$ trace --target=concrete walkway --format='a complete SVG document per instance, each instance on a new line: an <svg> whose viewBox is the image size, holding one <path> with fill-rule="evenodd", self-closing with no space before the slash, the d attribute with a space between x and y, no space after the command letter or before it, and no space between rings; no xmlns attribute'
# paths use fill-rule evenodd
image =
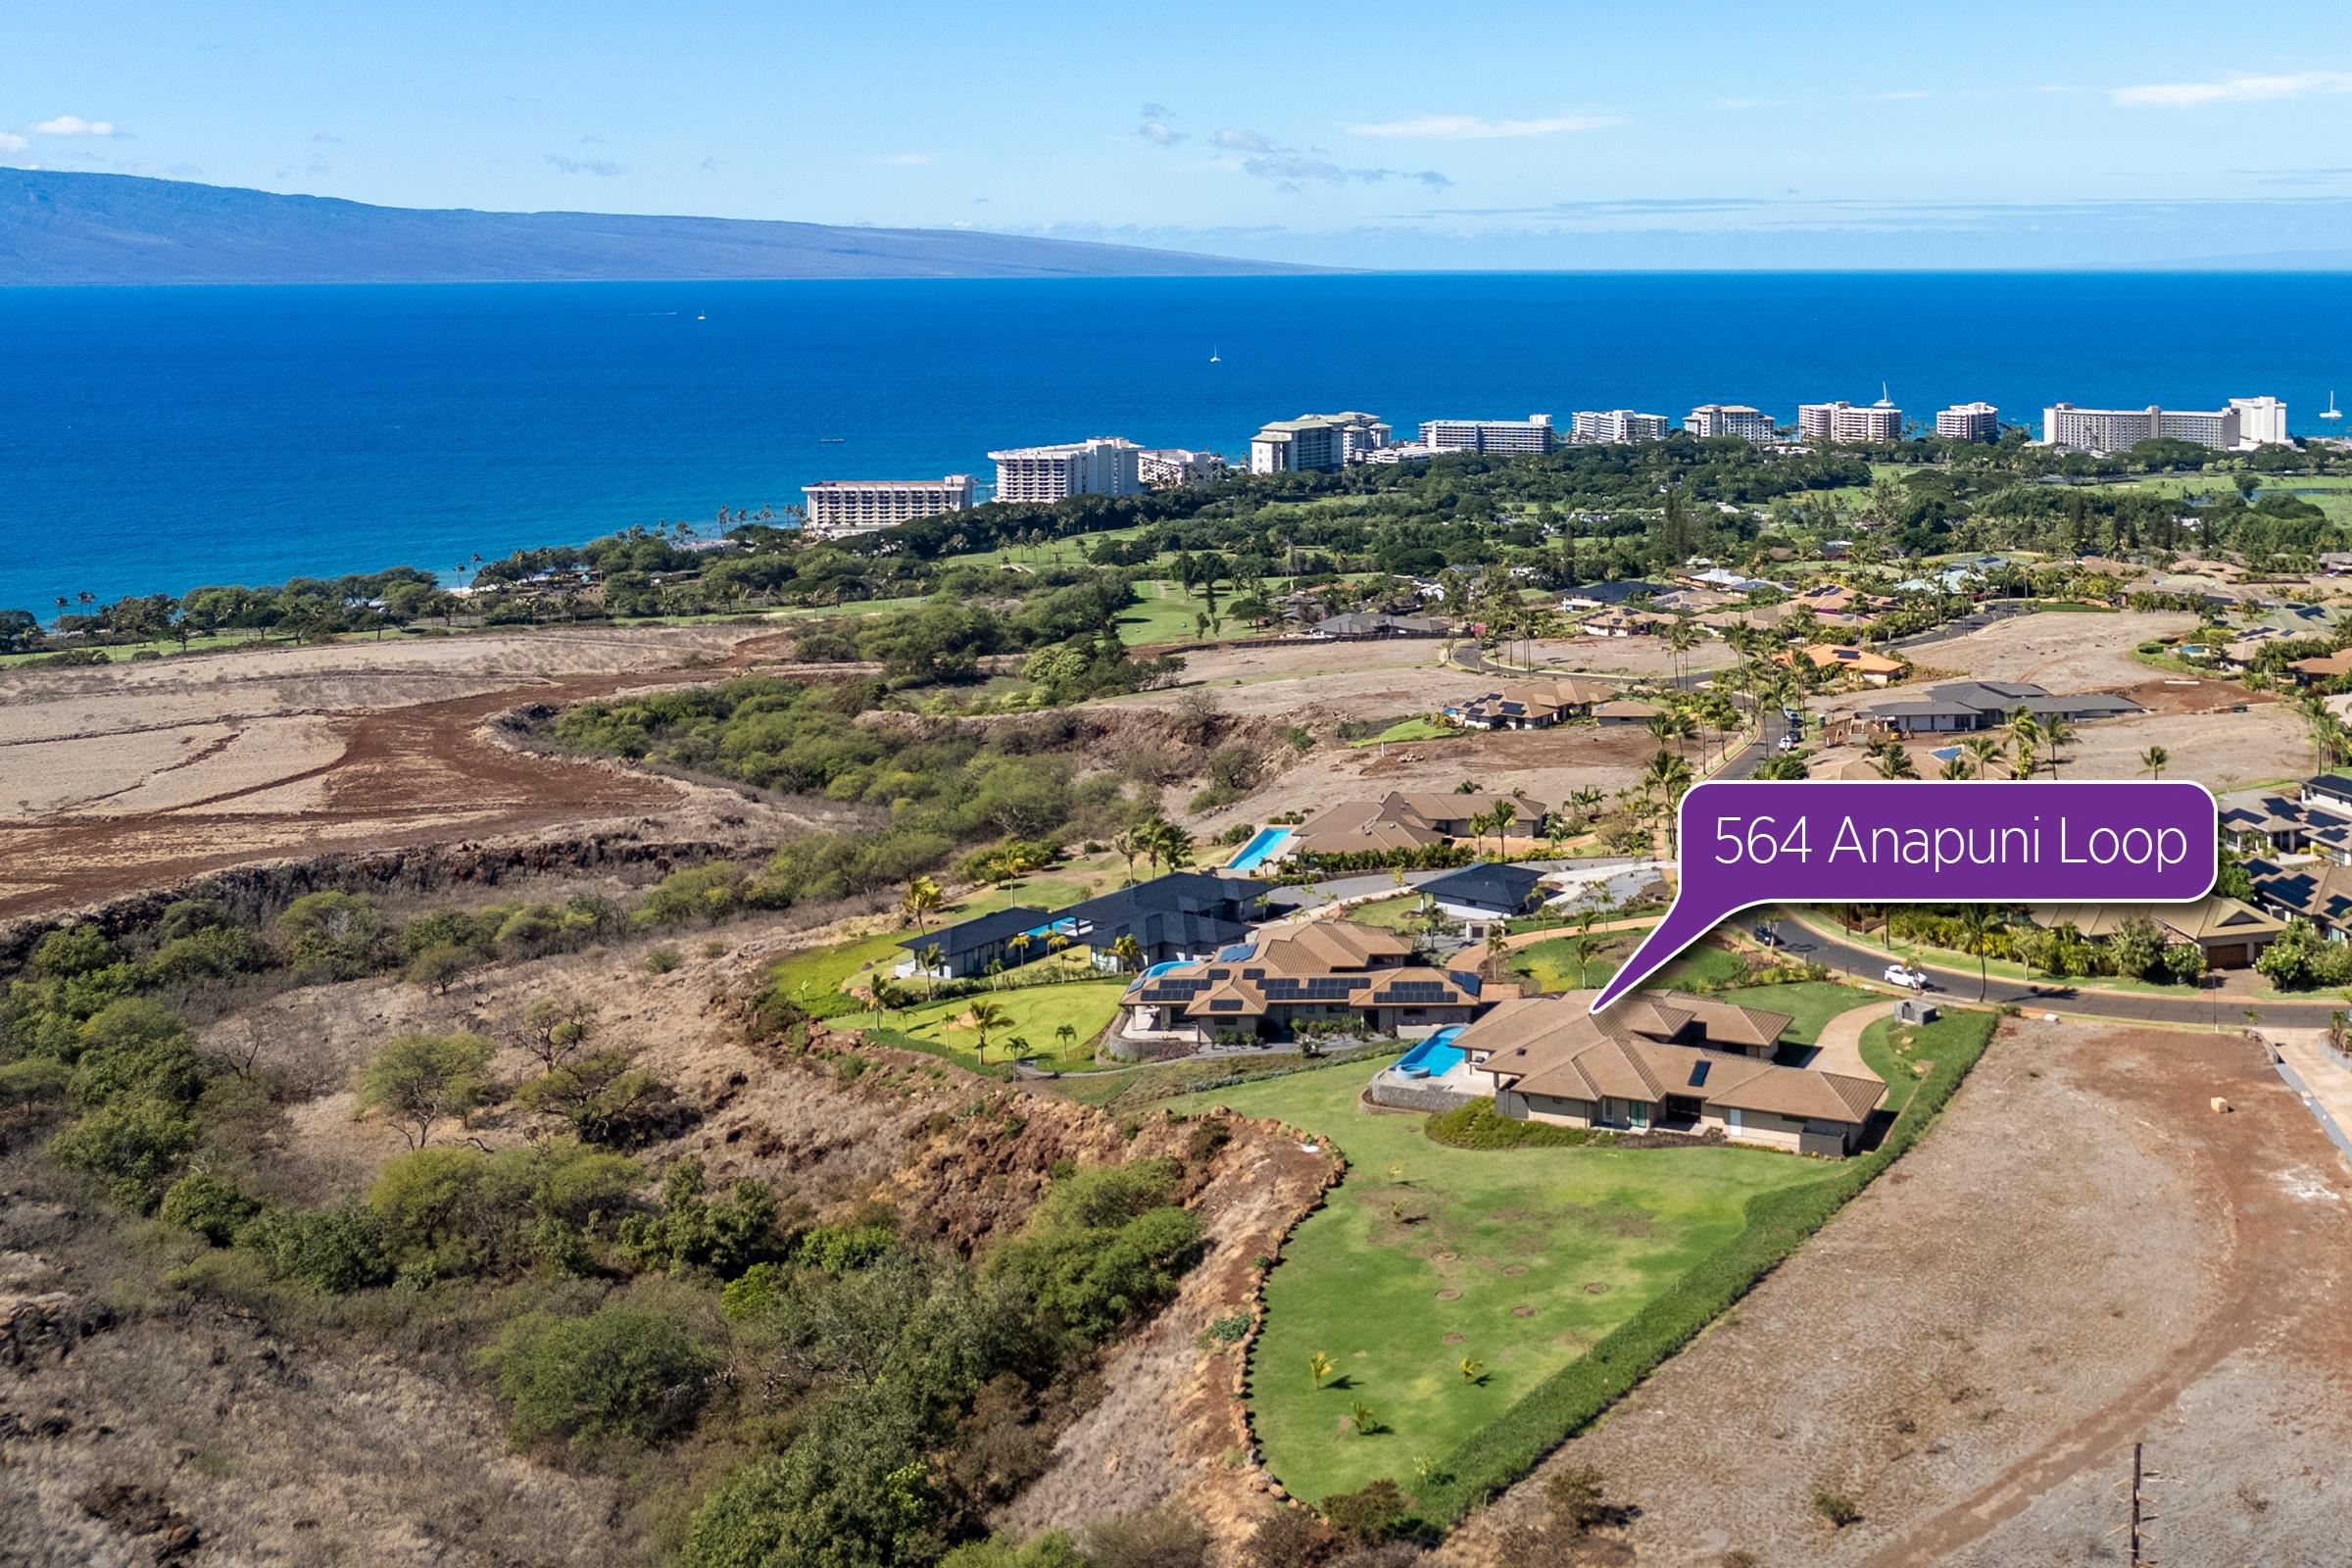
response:
<svg viewBox="0 0 2352 1568"><path fill-rule="evenodd" d="M1893 1004L1887 1002L1876 1002L1837 1014L1822 1027L1811 1055L1801 1064L1807 1068L1885 1082L1867 1063L1860 1051L1861 1036L1870 1023L1892 1016Z"/></svg>
<svg viewBox="0 0 2352 1568"><path fill-rule="evenodd" d="M2284 1079L2303 1099L2331 1139L2352 1164L2352 1065L2327 1048L2327 1031L2264 1029L2260 1036L2271 1048Z"/></svg>

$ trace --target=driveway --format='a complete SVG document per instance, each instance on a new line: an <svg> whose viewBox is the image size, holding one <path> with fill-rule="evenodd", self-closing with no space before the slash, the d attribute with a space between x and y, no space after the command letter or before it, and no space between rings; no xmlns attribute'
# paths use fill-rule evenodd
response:
<svg viewBox="0 0 2352 1568"><path fill-rule="evenodd" d="M1841 1012L1828 1021L1820 1031L1812 1054L1802 1064L1805 1068L1885 1082L1866 1062L1859 1048L1862 1034L1871 1023L1892 1015L1892 1002L1876 1002Z"/></svg>

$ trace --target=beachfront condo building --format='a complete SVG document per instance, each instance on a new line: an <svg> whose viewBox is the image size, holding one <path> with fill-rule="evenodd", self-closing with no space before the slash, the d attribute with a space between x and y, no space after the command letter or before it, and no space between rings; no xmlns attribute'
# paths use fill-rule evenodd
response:
<svg viewBox="0 0 2352 1568"><path fill-rule="evenodd" d="M1140 450L1135 443L1121 438L1098 437L1081 442L996 451L988 454L997 466L997 485L993 500L1002 503L1053 504L1081 494L1120 496L1139 493L1143 487L1140 475Z"/></svg>
<svg viewBox="0 0 2352 1568"><path fill-rule="evenodd" d="M2222 409L2206 411L2165 409L2154 404L2142 409L2084 409L2063 402L2044 409L2042 445L2099 454L2123 452L2142 441L2154 439L2176 440L2223 451L2248 450L2258 445L2281 443L2287 440L2285 405L2278 399L2268 397L2233 398Z"/></svg>
<svg viewBox="0 0 2352 1568"><path fill-rule="evenodd" d="M1997 443L1999 437L1999 425L1996 407L1985 402L1977 401L1949 407L1937 413L1936 423L1936 435L1947 439L1984 444Z"/></svg>
<svg viewBox="0 0 2352 1568"><path fill-rule="evenodd" d="M1801 439L1842 443L1871 442L1880 444L1901 440L1902 411L1884 398L1871 406L1856 406L1844 400L1799 405L1798 429Z"/></svg>
<svg viewBox="0 0 2352 1568"><path fill-rule="evenodd" d="M1777 436L1774 423L1769 416L1749 405L1709 405L1696 407L1686 416L1684 427L1687 432L1702 438L1734 436L1755 443L1769 442Z"/></svg>
<svg viewBox="0 0 2352 1568"><path fill-rule="evenodd" d="M1420 425L1420 443L1438 453L1468 452L1516 455L1543 455L1555 450L1559 435L1549 415L1536 413L1523 419L1431 419Z"/></svg>
<svg viewBox="0 0 2352 1568"><path fill-rule="evenodd" d="M938 480L828 480L804 487L807 531L816 537L836 537L890 527L922 517L966 510L974 506L975 482L969 474L950 474Z"/></svg>
<svg viewBox="0 0 2352 1568"><path fill-rule="evenodd" d="M1139 478L1148 489L1167 489L1204 482L1223 476L1229 468L1226 460L1219 454L1182 449L1147 449L1138 454Z"/></svg>
<svg viewBox="0 0 2352 1568"><path fill-rule="evenodd" d="M1268 422L1250 441L1250 472L1261 474L1302 471L1337 471L1350 463L1366 462L1370 453L1390 445L1393 427L1370 414L1352 411L1324 415L1304 415L1293 419Z"/></svg>
<svg viewBox="0 0 2352 1568"><path fill-rule="evenodd" d="M1669 432L1670 422L1665 416L1620 409L1609 411L1580 411L1573 415L1572 435L1577 442L1620 444L1664 440Z"/></svg>

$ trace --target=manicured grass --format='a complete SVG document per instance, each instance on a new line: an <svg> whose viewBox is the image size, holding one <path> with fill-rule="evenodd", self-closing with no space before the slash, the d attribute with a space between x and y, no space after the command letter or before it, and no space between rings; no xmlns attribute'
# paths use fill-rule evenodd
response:
<svg viewBox="0 0 2352 1568"><path fill-rule="evenodd" d="M1129 646L1150 646L1201 639L1198 616L1209 612L1206 601L1170 580L1154 579L1136 582L1135 589L1140 602L1123 610L1117 619L1121 640ZM1209 637L1252 635L1252 627L1227 617L1221 630L1211 629ZM1221 614L1235 596L1222 590L1218 596L1216 613Z"/></svg>
<svg viewBox="0 0 2352 1568"><path fill-rule="evenodd" d="M888 971L906 956L898 943L913 931L894 928L867 937L791 954L770 970L770 983L785 997L815 1017L832 1017L858 1011L862 1004L845 994L864 981L870 968ZM1074 902L1092 891L1092 879L1080 874L1067 877L1030 877L968 897L933 918L932 929L1004 907L1016 902L1052 908Z"/></svg>
<svg viewBox="0 0 2352 1568"><path fill-rule="evenodd" d="M1360 748L1392 743L1456 738L1465 733L1450 724L1423 715L1418 715L1397 721L1377 735L1349 742L1350 746Z"/></svg>
<svg viewBox="0 0 2352 1568"><path fill-rule="evenodd" d="M1580 974L1573 937L1563 937L1529 945L1511 955L1510 969L1523 975L1544 991L1552 992L1600 987L1608 979L1644 933L1637 932L1595 934L1592 939L1589 955Z"/></svg>
<svg viewBox="0 0 2352 1568"><path fill-rule="evenodd" d="M1346 913L1346 918L1350 922L1391 930L1417 932L1420 928L1422 901L1418 894L1406 893L1394 898L1351 906Z"/></svg>
<svg viewBox="0 0 2352 1568"><path fill-rule="evenodd" d="M940 1001L901 1011L887 1021L898 1032L944 1047L958 1057L973 1059L978 1042L977 1032L964 1021L976 1002L992 1003L1009 1016L1007 1024L989 1032L989 1060L998 1062L1022 1054L1049 1070L1063 1070L1092 1064L1095 1040L1111 1021L1127 981L1114 979L1016 987ZM1074 1031L1066 1047L1058 1036L1057 1028L1065 1023ZM1016 1053L1010 1043L1017 1037L1027 1040L1027 1051Z"/></svg>
<svg viewBox="0 0 2352 1568"><path fill-rule="evenodd" d="M1722 985L1744 976L1747 972L1746 964L1740 956L1722 948L1711 946L1701 946L1690 950L1664 971L1658 985L1665 987L1695 988L1702 985Z"/></svg>
<svg viewBox="0 0 2352 1568"><path fill-rule="evenodd" d="M1066 1076L1055 1084L1054 1090L1069 1100L1112 1110L1139 1109L1180 1097L1307 1071L1319 1071L1341 1063L1387 1061L1396 1055L1393 1044L1384 1042L1377 1046L1357 1048L1311 1061L1294 1054L1273 1054L1243 1059L1191 1059Z"/></svg>
<svg viewBox="0 0 2352 1568"><path fill-rule="evenodd" d="M1831 981L1810 981L1765 987L1736 988L1712 994L1720 1000L1789 1014L1793 1021L1783 1037L1784 1043L1810 1045L1816 1041L1823 1026L1836 1015L1883 1000L1883 996Z"/></svg>
<svg viewBox="0 0 2352 1568"><path fill-rule="evenodd" d="M1822 1164L1750 1148L1455 1150L1429 1141L1420 1116L1366 1114L1356 1106L1370 1064L1358 1062L1171 1101L1177 1111L1223 1104L1332 1138L1350 1160L1350 1174L1327 1206L1298 1228L1266 1285L1267 1322L1252 1354L1250 1402L1269 1468L1296 1495L1315 1499L1388 1476L1417 1493L1416 1458L1440 1461L1742 1231L1746 1202L1759 1194L1825 1179ZM1334 1376L1315 1388L1308 1361L1319 1350L1337 1362ZM1372 1409L1378 1430L1359 1436L1349 1417L1358 1400ZM1457 1369L1466 1355L1485 1364L1476 1382Z"/></svg>

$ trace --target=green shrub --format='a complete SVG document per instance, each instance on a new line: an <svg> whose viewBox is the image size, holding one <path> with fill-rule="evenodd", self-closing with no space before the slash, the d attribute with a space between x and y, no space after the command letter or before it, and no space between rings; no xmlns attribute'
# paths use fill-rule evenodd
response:
<svg viewBox="0 0 2352 1568"><path fill-rule="evenodd" d="M142 1095L175 1106L191 1105L202 1092L205 1067L184 1022L160 1004L144 999L125 999L109 1005L80 1026L80 1047L70 1084L70 1097L75 1105L91 1109L127 1095Z"/></svg>
<svg viewBox="0 0 2352 1568"><path fill-rule="evenodd" d="M1425 1135L1435 1142L1461 1149L1494 1150L1527 1147L1576 1147L1616 1142L1615 1135L1605 1130L1559 1126L1529 1120L1521 1120L1502 1115L1489 1099L1480 1098L1448 1111L1431 1115L1424 1124Z"/></svg>
<svg viewBox="0 0 2352 1568"><path fill-rule="evenodd" d="M152 1208L170 1177L197 1141L197 1125L181 1105L142 1095L130 1095L109 1101L52 1139L48 1152L62 1164L81 1170L107 1183L115 1200L144 1213Z"/></svg>
<svg viewBox="0 0 2352 1568"><path fill-rule="evenodd" d="M764 1185L750 1179L737 1180L727 1199L714 1201L706 1196L702 1161L689 1157L674 1162L664 1174L662 1208L657 1214L632 1216L620 1225L620 1248L641 1267L671 1270L701 1267L729 1280L775 1253L777 1207L773 1195Z"/></svg>
<svg viewBox="0 0 2352 1568"><path fill-rule="evenodd" d="M380 1228L372 1212L363 1204L353 1203L316 1212L274 1208L267 1210L237 1234L236 1244L257 1253L270 1277L299 1283L325 1294L344 1294L388 1282L393 1274L382 1250Z"/></svg>
<svg viewBox="0 0 2352 1568"><path fill-rule="evenodd" d="M384 935L380 915L372 899L338 891L321 891L298 898L281 912L276 923L288 938L290 960L305 978L316 980L351 978L368 972L376 963Z"/></svg>
<svg viewBox="0 0 2352 1568"><path fill-rule="evenodd" d="M646 928L674 925L696 920L715 923L742 906L749 881L744 870L734 862L721 860L674 871L647 892L631 919Z"/></svg>
<svg viewBox="0 0 2352 1568"><path fill-rule="evenodd" d="M918 1421L892 1391L861 1391L828 1403L782 1453L740 1466L712 1489L693 1517L680 1561L684 1568L886 1568L931 1562L944 1554L947 1505L933 1482L934 1467Z"/></svg>
<svg viewBox="0 0 2352 1568"><path fill-rule="evenodd" d="M939 1568L1093 1568L1088 1559L1080 1554L1068 1535L1060 1531L1049 1531L1023 1542L1012 1536L1001 1535L957 1547L940 1560Z"/></svg>
<svg viewBox="0 0 2352 1568"><path fill-rule="evenodd" d="M361 1072L357 1107L360 1111L380 1110L400 1128L414 1150L428 1143L432 1130L444 1120L455 1119L463 1126L469 1113L492 1100L497 1089L487 1070L495 1049L488 1039L470 1032L445 1035L411 1034L394 1038Z"/></svg>
<svg viewBox="0 0 2352 1568"><path fill-rule="evenodd" d="M1839 1491L1826 1488L1815 1492L1812 1501L1814 1512L1835 1530L1841 1530L1859 1521L1862 1515L1859 1505L1851 1496Z"/></svg>
<svg viewBox="0 0 2352 1568"><path fill-rule="evenodd" d="M679 968L683 961L682 956L675 947L664 945L652 950L644 956L643 965L648 971L658 975L670 973Z"/></svg>
<svg viewBox="0 0 2352 1568"><path fill-rule="evenodd" d="M239 1231L262 1212L263 1204L226 1180L198 1172L183 1176L165 1193L158 1211L162 1220L198 1235L215 1247L229 1246Z"/></svg>
<svg viewBox="0 0 2352 1568"><path fill-rule="evenodd" d="M577 1272L593 1241L610 1232L642 1177L636 1162L564 1138L486 1152L473 1148L439 1147L416 1150L388 1162L370 1188L368 1203L377 1222L386 1258L402 1276L416 1279L517 1273L542 1260Z"/></svg>
<svg viewBox="0 0 2352 1568"><path fill-rule="evenodd" d="M486 1354L512 1410L510 1432L519 1446L559 1438L589 1447L615 1438L650 1444L691 1425L706 1399L717 1359L671 1315L623 1305L607 1305L584 1317L563 1318L534 1313L509 1324Z"/></svg>
<svg viewBox="0 0 2352 1568"><path fill-rule="evenodd" d="M1083 1342L1103 1339L1130 1319L1153 1309L1174 1294L1178 1277L1198 1259L1202 1246L1200 1217L1168 1200L1178 1175L1171 1161L1146 1159L1126 1166L1086 1166L1053 1183L1023 1231L989 1254L988 1270L1016 1280L1030 1293L1043 1319Z"/></svg>
<svg viewBox="0 0 2352 1568"><path fill-rule="evenodd" d="M1352 1542L1369 1544L1394 1539L1403 1531L1411 1511L1411 1504L1394 1480L1380 1479L1353 1493L1332 1494L1323 1499L1318 1508L1334 1529Z"/></svg>
<svg viewBox="0 0 2352 1568"><path fill-rule="evenodd" d="M14 1061L0 1063L0 1103L14 1102L21 1106L61 1101L65 1098L72 1071L64 1062L51 1057L29 1056Z"/></svg>
<svg viewBox="0 0 2352 1568"><path fill-rule="evenodd" d="M1140 1513L1098 1521L1086 1531L1082 1558L1090 1568L1208 1568L1210 1541L1205 1529L1192 1513L1173 1504L1164 1504Z"/></svg>

